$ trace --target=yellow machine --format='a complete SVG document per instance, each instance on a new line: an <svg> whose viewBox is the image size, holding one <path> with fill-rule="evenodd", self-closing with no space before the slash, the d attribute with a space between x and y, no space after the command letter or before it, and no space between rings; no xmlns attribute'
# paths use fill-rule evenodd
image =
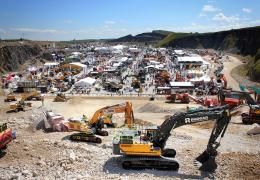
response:
<svg viewBox="0 0 260 180"><path fill-rule="evenodd" d="M132 105L130 102L126 101L126 102L122 104L118 104L111 106L107 106L100 109L95 112L93 116L89 122L90 126L95 126L100 123L100 120L102 120L102 124L108 125L111 126L116 127L117 124L112 121L112 114L119 113L125 113L125 124L129 126L130 127L132 126L134 122L134 118L133 114Z"/></svg>
<svg viewBox="0 0 260 180"><path fill-rule="evenodd" d="M126 102L126 103L114 105L112 106L107 106L96 111L91 119L86 123L82 121L74 122L70 122L66 124L69 128L77 131L81 131L81 133L76 133L71 135L69 139L76 141L82 141L100 143L103 141L101 139L95 136L95 134L103 136L107 136L108 132L103 130L104 124L108 125L115 126L111 118L111 115L115 113L120 113L124 112L125 114L125 123L128 127L132 127L132 126L134 122L134 118L133 114L132 105L130 102Z"/></svg>
<svg viewBox="0 0 260 180"><path fill-rule="evenodd" d="M31 107L31 103L27 102L26 103L23 99L19 101L14 103L11 103L9 107L10 109L10 111L14 111L17 112L21 110L22 111L24 111L26 106L29 107Z"/></svg>
<svg viewBox="0 0 260 180"><path fill-rule="evenodd" d="M132 168L150 168L163 169L178 170L179 164L174 158L176 154L175 149L166 149L165 146L170 134L171 130L178 127L188 124L211 120L216 120L212 131L209 140L206 150L201 155L196 158L196 162L202 165L199 170L208 171L214 171L217 166L214 158L217 156L217 149L220 145L220 140L224 135L231 118L228 105L219 107L186 113L178 113L165 120L159 127L155 126L147 127L127 128L119 129L115 134L113 141L113 153L117 155L123 155L121 159L123 168L127 169Z"/></svg>
<svg viewBox="0 0 260 180"><path fill-rule="evenodd" d="M138 79L134 78L132 80L131 86L134 88L140 88L141 87L141 83Z"/></svg>
<svg viewBox="0 0 260 180"><path fill-rule="evenodd" d="M13 93L9 93L6 97L5 101L4 99L5 102L16 101L16 98L14 94Z"/></svg>
<svg viewBox="0 0 260 180"><path fill-rule="evenodd" d="M27 101L34 100L38 100L38 101L42 100L41 93L35 90L33 91L28 93L24 93L21 95L23 100Z"/></svg>
<svg viewBox="0 0 260 180"><path fill-rule="evenodd" d="M62 93L58 93L55 98L54 101L55 102L66 102L67 100L66 96L64 96L66 95Z"/></svg>
<svg viewBox="0 0 260 180"><path fill-rule="evenodd" d="M87 123L87 119L86 115L82 115L84 116L80 119L69 119L68 122L63 123L68 127L68 129L71 131L75 131L86 132L91 131L91 130L88 125Z"/></svg>

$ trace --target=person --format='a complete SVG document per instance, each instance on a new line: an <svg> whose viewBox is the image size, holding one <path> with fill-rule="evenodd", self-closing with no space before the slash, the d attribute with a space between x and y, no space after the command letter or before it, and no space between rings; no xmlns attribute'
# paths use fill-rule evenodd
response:
<svg viewBox="0 0 260 180"><path fill-rule="evenodd" d="M44 96L42 94L41 98L42 106L44 106Z"/></svg>

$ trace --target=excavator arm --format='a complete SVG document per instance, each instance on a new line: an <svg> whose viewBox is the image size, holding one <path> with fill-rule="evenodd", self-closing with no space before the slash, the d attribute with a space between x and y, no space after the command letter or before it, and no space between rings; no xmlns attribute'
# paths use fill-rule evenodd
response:
<svg viewBox="0 0 260 180"><path fill-rule="evenodd" d="M199 156L196 159L197 164L201 164L200 169L206 171L214 171L217 166L215 162L215 158L217 155L217 149L220 145L220 140L224 135L231 118L229 111L229 105L204 110L200 110L190 113L179 113L172 116L168 119L164 121L162 125L159 128L152 140L154 146L164 149L167 140L170 135L171 130L184 125L211 120L216 120L209 139L206 150Z"/></svg>
<svg viewBox="0 0 260 180"><path fill-rule="evenodd" d="M125 124L127 124L129 128L130 127L132 126L134 122L134 118L133 114L132 105L129 101L126 102L122 104L118 104L111 106L107 106L100 109L96 111L90 121L90 125L93 127L95 127L95 129L100 130L103 128L103 124L104 124L102 120L102 116L107 115L118 113L125 113Z"/></svg>
<svg viewBox="0 0 260 180"><path fill-rule="evenodd" d="M228 110L228 104L224 106L201 110L193 111L195 112L183 113L178 113L165 120L159 128L154 137L152 141L154 145L154 146L159 147L163 149L165 145L168 138L171 134L170 135L171 130L184 125L192 124L205 121L219 119L223 117L224 111L224 110Z"/></svg>

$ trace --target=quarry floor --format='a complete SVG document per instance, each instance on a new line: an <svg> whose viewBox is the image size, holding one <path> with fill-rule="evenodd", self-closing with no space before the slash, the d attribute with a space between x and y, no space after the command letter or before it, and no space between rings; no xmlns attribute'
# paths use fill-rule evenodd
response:
<svg viewBox="0 0 260 180"><path fill-rule="evenodd" d="M183 126L173 130L172 134L167 143L167 147L176 149L177 153L176 158L180 164L180 168L178 172L153 170L149 169L143 170L124 170L120 165L120 157L116 156L112 154L112 140L114 129L109 127L109 136L100 138L104 141L100 144L71 142L65 138L71 133L69 132L60 132L46 133L42 130L36 130L38 123L36 116L41 112L41 102L34 101L32 108L27 108L25 112L11 113L6 113L9 103L1 103L1 121L8 121L9 126L15 130L17 134L17 139L9 145L5 155L0 160L0 179L54 179L129 179L136 178L147 179L176 178L183 179L215 178L219 179L226 178L249 178L256 179L260 178L259 164L260 164L260 135L249 136L245 133L256 125L242 125L240 116L234 116L229 126L226 134L222 140L217 159L218 169L213 173L206 173L199 171L197 167L193 165L194 159L205 150L212 126L213 122L207 122ZM66 118L71 117L78 117L85 114L90 118L96 110L107 105L112 105L124 102L124 99L99 98L97 99L85 97L73 97L66 102L53 102L53 97L47 97L44 103L45 108L51 109L55 112L61 114ZM152 101L132 99L127 101L132 101L134 111L135 119L140 119L158 125L162 123L167 115L171 115L177 111L185 111L187 105L183 104L168 104L162 99ZM113 117L119 124L123 122L124 114L118 114ZM3 102L4 97L0 97L0 101ZM195 103L188 106L197 106Z"/></svg>
<svg viewBox="0 0 260 180"><path fill-rule="evenodd" d="M205 150L213 125L213 121L183 126L173 130L170 137L167 142L167 147L176 149L177 153L176 158L180 164L180 171L163 171L150 169L140 170L124 170L120 165L120 157L112 154L112 140L114 129L108 127L109 136L101 137L103 141L102 144L98 144L79 142L71 142L67 138L72 132L58 132L46 133L42 129L38 129L40 123L37 118L42 110L42 102L32 101L32 107L27 108L25 112L8 112L9 103L4 102L4 96L0 96L0 122L8 122L8 126L12 128L17 133L17 139L12 142L0 159L0 179L132 179L136 178L143 179L236 179L260 179L260 171L259 167L260 163L260 135L250 136L246 133L257 125L246 125L242 124L240 115L233 116L230 124L218 150L219 153L216 159L218 167L214 173L206 173L199 170L193 163L194 159ZM146 121L154 124L159 125L164 121L166 116L171 115L175 112L186 111L187 104L173 104L165 103L165 99L156 99L150 102L148 98L136 99L138 98L100 97L96 98L92 97L82 97L72 97L66 102L53 102L54 97L46 97L44 103L44 108L51 109L55 112L62 115L66 118L73 117L79 117L85 114L90 119L94 112L102 107L128 101L132 101L135 119ZM231 58L231 62L224 62L226 75L229 85L236 89L239 86L229 74L232 68L240 64L236 59ZM124 121L124 114L117 114L112 118L120 124ZM247 107L240 108L241 112L248 111ZM193 107L199 106L191 102L188 106Z"/></svg>

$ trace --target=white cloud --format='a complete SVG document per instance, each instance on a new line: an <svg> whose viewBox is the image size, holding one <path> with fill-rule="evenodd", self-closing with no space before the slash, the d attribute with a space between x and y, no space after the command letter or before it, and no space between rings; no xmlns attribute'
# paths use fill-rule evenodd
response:
<svg viewBox="0 0 260 180"><path fill-rule="evenodd" d="M0 33L1 33L5 34L6 32L6 30L1 28L0 29Z"/></svg>
<svg viewBox="0 0 260 180"><path fill-rule="evenodd" d="M207 12L214 12L220 10L212 5L204 5L202 9L202 11Z"/></svg>
<svg viewBox="0 0 260 180"><path fill-rule="evenodd" d="M19 32L30 33L43 33L56 34L65 33L65 31L55 30L57 29L44 29L28 28L10 28L11 31Z"/></svg>
<svg viewBox="0 0 260 180"><path fill-rule="evenodd" d="M66 19L68 20L64 20L64 23L67 24L72 24L72 20Z"/></svg>
<svg viewBox="0 0 260 180"><path fill-rule="evenodd" d="M105 24L110 25L116 24L116 22L114 21L108 20L110 21L105 21Z"/></svg>
<svg viewBox="0 0 260 180"><path fill-rule="evenodd" d="M222 13L219 13L215 15L215 16L211 19L215 21L219 21L230 22L239 21L239 18L236 16L227 16Z"/></svg>
<svg viewBox="0 0 260 180"><path fill-rule="evenodd" d="M207 14L203 13L201 13L197 16L201 18L203 17L207 17Z"/></svg>
<svg viewBox="0 0 260 180"><path fill-rule="evenodd" d="M252 9L246 8L242 8L242 11L245 13L251 13L252 11Z"/></svg>

